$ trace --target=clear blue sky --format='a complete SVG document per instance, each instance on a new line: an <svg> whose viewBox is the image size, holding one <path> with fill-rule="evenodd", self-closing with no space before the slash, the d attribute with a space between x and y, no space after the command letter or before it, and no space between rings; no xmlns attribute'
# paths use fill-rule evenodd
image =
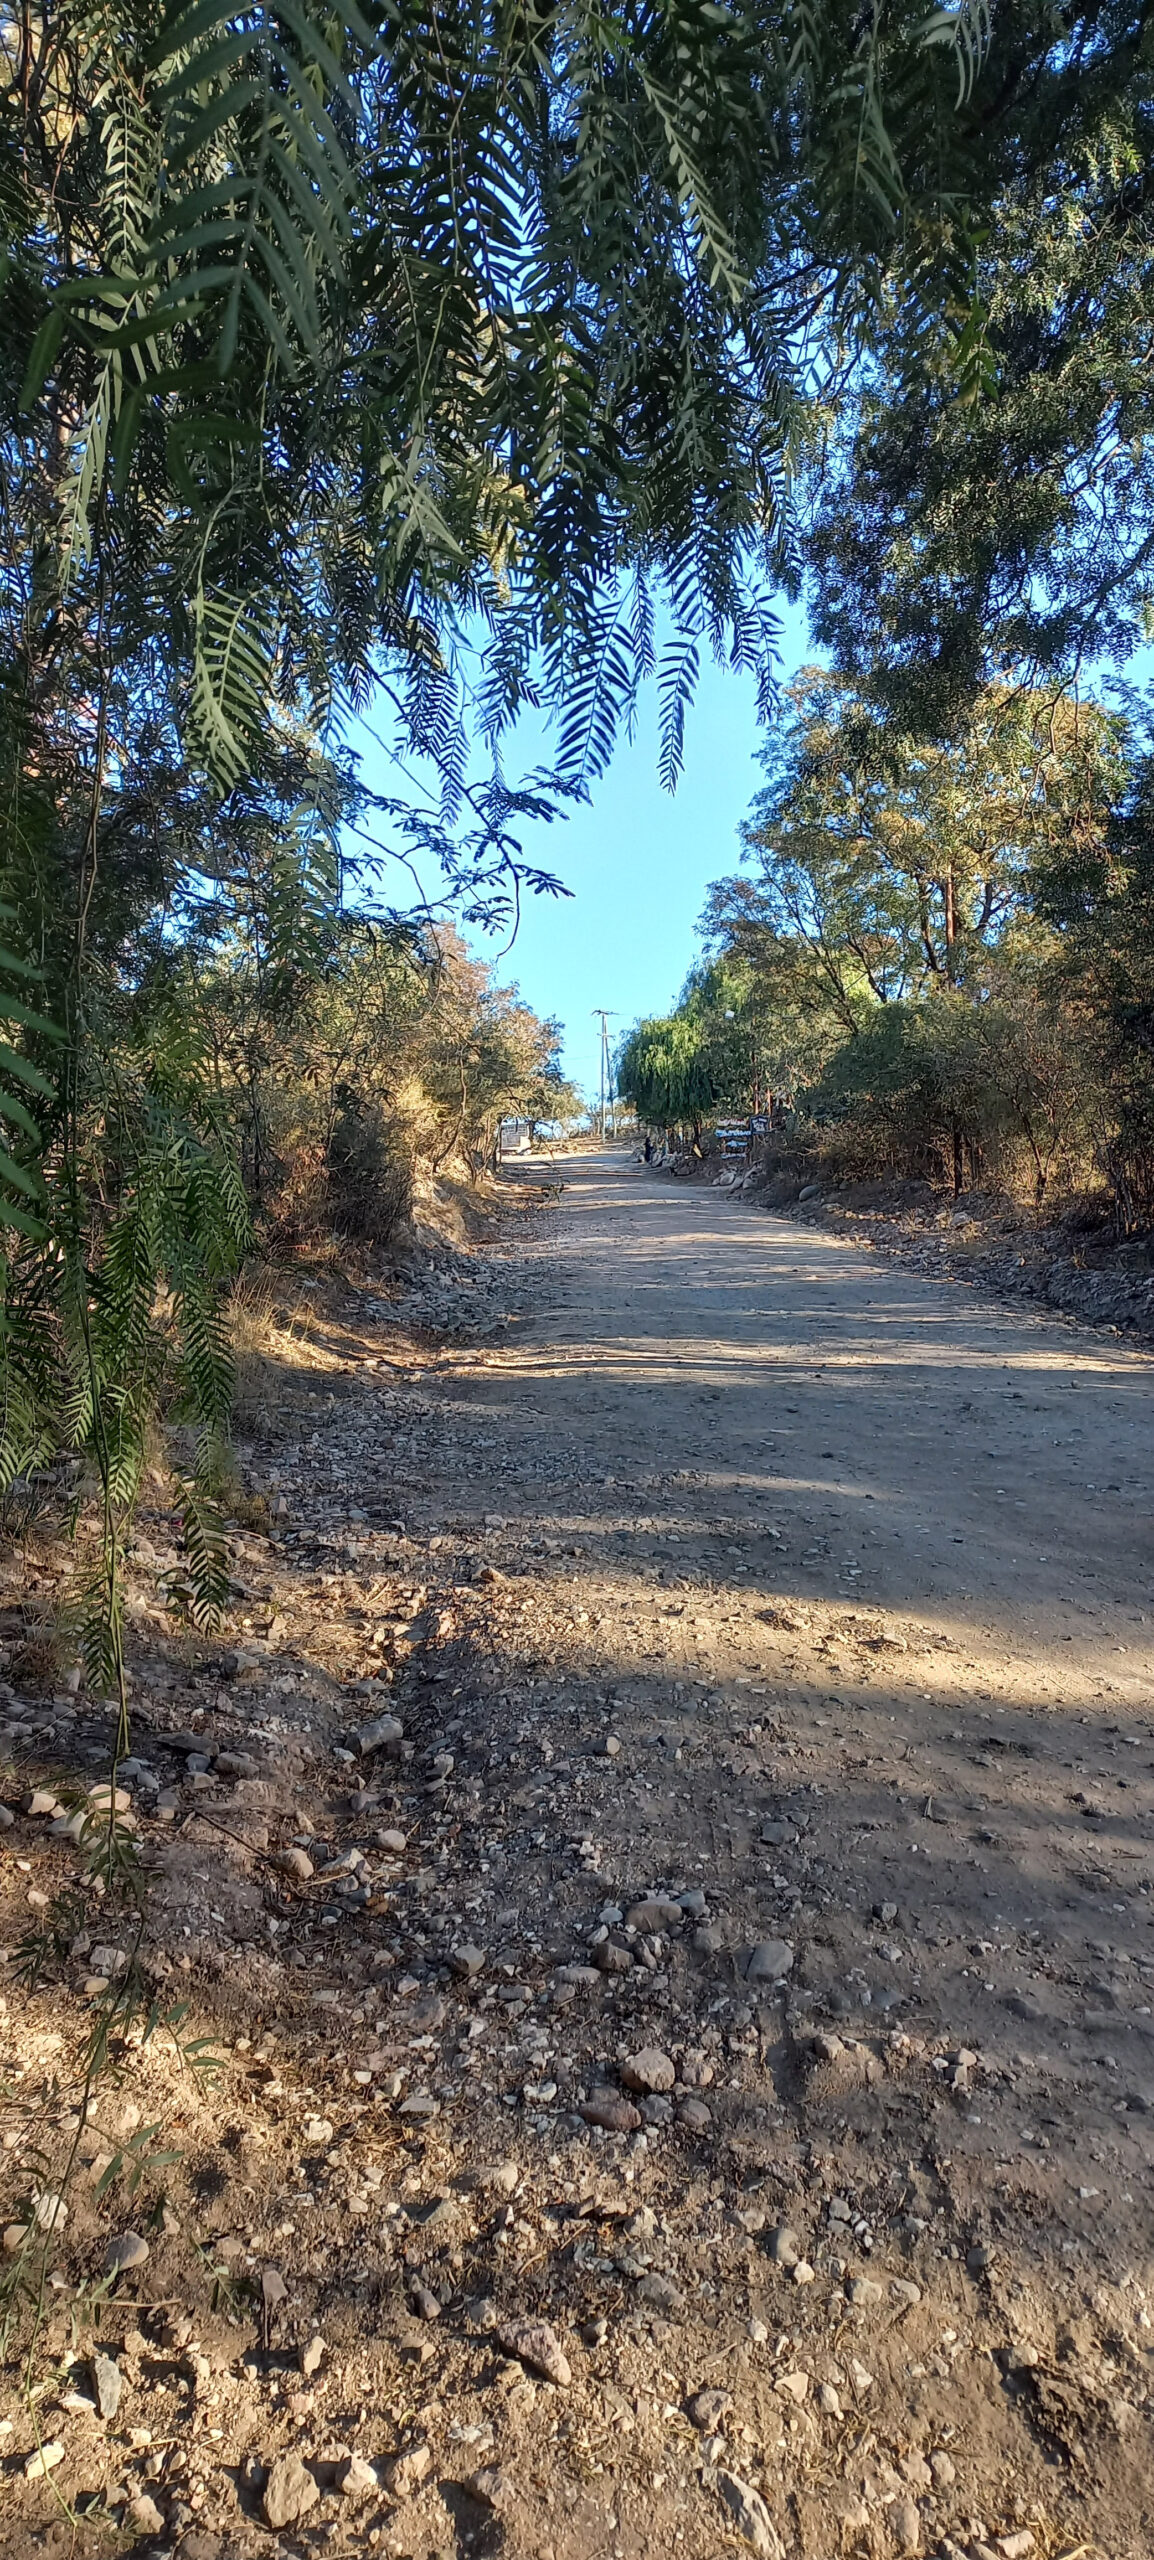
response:
<svg viewBox="0 0 1154 2560"><path fill-rule="evenodd" d="M503 982L515 981L534 1011L563 1021L565 1071L591 1096L597 1087L600 1032L591 1008L609 1008L614 1042L637 1016L669 1010L696 952L695 929L709 882L736 866L738 828L760 779L756 758L759 742L752 678L708 663L687 721L685 766L676 794L665 793L658 782L655 687L647 688L634 742L622 742L590 800L561 823L524 830L525 857L563 878L571 898L528 900L516 942L499 970ZM782 675L786 681L807 654L804 618L784 607ZM364 741L365 778L384 790L398 788L379 749ZM550 751L539 737L529 737L522 757L511 743L505 761L509 778ZM494 958L501 945L474 938L479 955ZM435 898L440 884L429 876L422 885Z"/></svg>

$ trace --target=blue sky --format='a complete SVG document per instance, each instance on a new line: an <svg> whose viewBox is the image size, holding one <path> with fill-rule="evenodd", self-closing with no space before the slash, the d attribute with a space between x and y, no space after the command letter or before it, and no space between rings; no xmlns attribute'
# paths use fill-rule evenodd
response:
<svg viewBox="0 0 1154 2560"><path fill-rule="evenodd" d="M523 831L525 857L562 877L572 897L528 900L514 947L500 966L502 981L515 981L533 1010L563 1021L565 1071L591 1096L597 1085L600 1031L591 1009L606 1006L613 1040L638 1016L670 1009L695 954L695 929L709 882L736 866L738 828L758 784L758 731L752 678L707 664L687 724L684 772L673 796L659 786L655 687L647 687L634 742L623 741L586 807L577 807L565 822ZM782 675L787 679L807 655L804 618L783 608ZM383 789L393 788L380 749L365 743L365 778ZM511 743L505 761L510 778L549 750L533 737L521 758ZM474 947L493 959L501 945L478 939ZM438 884L430 877L423 885L435 897Z"/></svg>

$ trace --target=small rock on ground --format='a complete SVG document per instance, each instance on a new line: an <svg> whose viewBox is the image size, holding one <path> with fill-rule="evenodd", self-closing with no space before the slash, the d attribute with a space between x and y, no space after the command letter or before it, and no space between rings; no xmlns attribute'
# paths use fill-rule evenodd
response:
<svg viewBox="0 0 1154 2560"><path fill-rule="evenodd" d="M783 2560L783 2547L764 2501L756 2490L725 2469L717 2472L717 2488L732 2516L736 2530L758 2556L758 2560Z"/></svg>
<svg viewBox="0 0 1154 2560"><path fill-rule="evenodd" d="M498 2332L499 2342L507 2354L518 2359L558 2387L567 2387L571 2381L571 2368L553 2330L547 2323L523 2320L505 2324Z"/></svg>
<svg viewBox="0 0 1154 2560"><path fill-rule="evenodd" d="M140 2234L130 2231L126 2231L113 2237L108 2244L104 2261L105 2271L109 2273L123 2272L144 2264L150 2256L149 2243Z"/></svg>
<svg viewBox="0 0 1154 2560"><path fill-rule="evenodd" d="M320 2494L318 2485L295 2451L290 2451L278 2457L272 2466L263 2494L263 2507L266 2520L274 2531L280 2531L302 2519L318 2501Z"/></svg>

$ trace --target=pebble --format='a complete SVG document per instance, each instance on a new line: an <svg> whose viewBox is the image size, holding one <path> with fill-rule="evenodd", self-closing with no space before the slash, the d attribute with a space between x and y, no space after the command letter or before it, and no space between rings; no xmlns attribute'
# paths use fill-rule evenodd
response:
<svg viewBox="0 0 1154 2560"><path fill-rule="evenodd" d="M377 1844L382 1851L398 1855L404 1852L407 1845L406 1834L393 1828L377 1833Z"/></svg>
<svg viewBox="0 0 1154 2560"><path fill-rule="evenodd" d="M781 2560L782 2546L764 2501L755 2489L727 2470L719 2469L716 2475L717 2488L732 2517L736 2530L758 2556L758 2560Z"/></svg>
<svg viewBox="0 0 1154 2560"><path fill-rule="evenodd" d="M15 1815L8 1805L0 1803L0 1829L4 1830L14 1827L15 1821Z"/></svg>
<svg viewBox="0 0 1154 2560"><path fill-rule="evenodd" d="M637 2281L637 2292L639 2299L664 2316L677 2314L684 2308L683 2299L675 2283L664 2275L650 2272L645 2274Z"/></svg>
<svg viewBox="0 0 1154 2560"><path fill-rule="evenodd" d="M720 1952L724 1945L724 1933L720 1924L712 1921L694 1931L692 1941L693 1950L700 1954L714 1954Z"/></svg>
<svg viewBox="0 0 1154 2560"><path fill-rule="evenodd" d="M957 2478L956 2468L950 2455L942 2450L930 2455L930 2468L935 2485L940 2489L946 2489L955 2485Z"/></svg>
<svg viewBox="0 0 1154 2560"><path fill-rule="evenodd" d="M286 1849L278 1856L277 1865L281 1872L302 1881L308 1881L315 1872L312 1860L303 1849L294 1846Z"/></svg>
<svg viewBox="0 0 1154 2560"><path fill-rule="evenodd" d="M326 2351L325 2341L318 2333L301 2349L299 2357L300 2372L307 2379L311 2379L318 2371Z"/></svg>
<svg viewBox="0 0 1154 2560"><path fill-rule="evenodd" d="M647 1935L679 1928L684 1916L679 1902L657 1897L640 1901L625 1912L627 1925Z"/></svg>
<svg viewBox="0 0 1154 2560"><path fill-rule="evenodd" d="M92 1948L90 1961L93 1974L108 1980L127 1968L128 1956L120 1947L106 1944L99 1944Z"/></svg>
<svg viewBox="0 0 1154 2560"><path fill-rule="evenodd" d="M409 2288L409 2297L414 2311L418 2317L428 2321L440 2319L442 2307L439 2297L423 2284L415 2281Z"/></svg>
<svg viewBox="0 0 1154 2560"><path fill-rule="evenodd" d="M788 2269L794 2269L802 2258L802 2250L796 2235L789 2226L779 2226L769 2233L768 2253L772 2261Z"/></svg>
<svg viewBox="0 0 1154 2560"><path fill-rule="evenodd" d="M921 2541L921 2519L916 2503L912 2500L898 2500L890 2510L890 2525L897 2551L902 2554L914 2555L919 2552Z"/></svg>
<svg viewBox="0 0 1154 2560"><path fill-rule="evenodd" d="M319 2500L320 2492L317 2483L293 2449L274 2460L263 2494L263 2509L266 2521L274 2531L280 2531L299 2522Z"/></svg>
<svg viewBox="0 0 1154 2560"><path fill-rule="evenodd" d="M707 1907L706 1896L702 1888L694 1888L684 1893L678 1898L682 1912L687 1916L695 1918L704 1917Z"/></svg>
<svg viewBox="0 0 1154 2560"><path fill-rule="evenodd" d="M805 2286L815 2281L815 2270L811 2263L801 2258L792 2270L792 2281L799 2286Z"/></svg>
<svg viewBox="0 0 1154 2560"><path fill-rule="evenodd" d="M874 2279L863 2277L849 2279L847 2286L848 2299L852 2304L860 2307L871 2306L880 2302L883 2298L883 2287Z"/></svg>
<svg viewBox="0 0 1154 2560"><path fill-rule="evenodd" d="M27 2456L23 2468L25 2477L31 2480L45 2477L65 2459L65 2446L60 2440L51 2440L43 2443Z"/></svg>
<svg viewBox="0 0 1154 2560"><path fill-rule="evenodd" d="M399 2456L387 2466L387 2481L392 2494L400 2500L413 2495L427 2477L432 2465L432 2455L428 2445L422 2442Z"/></svg>
<svg viewBox="0 0 1154 2560"><path fill-rule="evenodd" d="M333 2140L334 2127L332 2121L320 2115L310 2115L305 2122L302 2133L302 2140L306 2145L316 2147L328 2145Z"/></svg>
<svg viewBox="0 0 1154 2560"><path fill-rule="evenodd" d="M130 2501L128 2515L133 2525L145 2536L155 2535L165 2531L165 2516L153 2497L146 2492L142 2492Z"/></svg>
<svg viewBox="0 0 1154 2560"><path fill-rule="evenodd" d="M29 2225L14 2222L4 2227L2 2238L2 2243L5 2255L16 2255L27 2241Z"/></svg>
<svg viewBox="0 0 1154 2560"><path fill-rule="evenodd" d="M766 1980L776 1982L788 1976L794 1964L795 1950L789 1942L773 1939L756 1943L750 1951L744 1969L745 1979L752 1981Z"/></svg>
<svg viewBox="0 0 1154 2560"><path fill-rule="evenodd" d="M655 2129L661 2129L669 2126L673 2120L673 2102L668 2096L651 2093L644 2096L641 2101L641 2112L644 2124Z"/></svg>
<svg viewBox="0 0 1154 2560"><path fill-rule="evenodd" d="M979 2277L987 2272L992 2264L993 2252L988 2246L976 2244L966 2252L966 2272L973 2278Z"/></svg>
<svg viewBox="0 0 1154 2560"><path fill-rule="evenodd" d="M55 1815L59 1810L57 1797L50 1790L36 1789L31 1793L25 1808L29 1816Z"/></svg>
<svg viewBox="0 0 1154 2560"><path fill-rule="evenodd" d="M703 2132L709 2129L712 2123L711 2111L707 2104L699 2098L690 2096L682 2099L676 2108L676 2123L684 2129L693 2132Z"/></svg>
<svg viewBox="0 0 1154 2560"><path fill-rule="evenodd" d="M68 2208L61 2196L51 2192L41 2192L34 2197L34 2220L37 2228L45 2232L62 2230L68 2216Z"/></svg>
<svg viewBox="0 0 1154 2560"><path fill-rule="evenodd" d="M520 2181L520 2172L517 2163L509 2158L485 2167L476 2172L476 2185L483 2189L509 2196L513 2195Z"/></svg>
<svg viewBox="0 0 1154 2560"><path fill-rule="evenodd" d="M621 2066L621 2079L626 2087L637 2092L664 2093L672 2090L677 2076L672 2059L658 2048L646 2047L626 2059Z"/></svg>
<svg viewBox="0 0 1154 2560"><path fill-rule="evenodd" d="M808 2396L810 2385L810 2376L806 2371L799 2369L778 2376L775 2381L775 2389L779 2395L790 2399L798 2405L802 2404Z"/></svg>
<svg viewBox="0 0 1154 2560"><path fill-rule="evenodd" d="M127 1790L118 1787L114 1789L109 1782L99 1782L88 1788L88 1800L95 1811L106 1812L127 1813L131 1807L131 1798Z"/></svg>
<svg viewBox="0 0 1154 2560"><path fill-rule="evenodd" d="M357 1751L362 1757L379 1750L385 1752L387 1756L399 1756L403 1737L403 1724L392 1714L383 1714L363 1726L353 1737Z"/></svg>
<svg viewBox="0 0 1154 2560"><path fill-rule="evenodd" d="M600 1974L625 1974L633 1971L633 1958L629 1949L611 1938L606 1938L594 1951L593 1963Z"/></svg>
<svg viewBox="0 0 1154 2560"><path fill-rule="evenodd" d="M496 2466L486 2466L467 2479L464 2485L468 2493L479 2503L499 2515L511 2505L515 2492L514 2484L508 2473Z"/></svg>
<svg viewBox="0 0 1154 2560"><path fill-rule="evenodd" d="M613 2090L594 2090L588 2099L579 2105L577 2112L587 2124L612 2132L621 2133L635 2131L640 2128L642 2120L640 2112L630 2100Z"/></svg>
<svg viewBox="0 0 1154 2560"><path fill-rule="evenodd" d="M775 1820L762 1823L760 1835L761 1843L765 1845L783 1846L796 1844L798 1836L795 1828L787 1822Z"/></svg>
<svg viewBox="0 0 1154 2560"><path fill-rule="evenodd" d="M515 2358L559 2387L567 2387L572 2380L571 2369L552 2328L545 2322L518 2320L506 2324L498 2330L498 2340L507 2355Z"/></svg>
<svg viewBox="0 0 1154 2560"><path fill-rule="evenodd" d="M105 2252L104 2263L105 2272L112 2273L124 2272L142 2265L148 2260L150 2253L149 2243L141 2234L128 2230L113 2237L109 2242Z"/></svg>
<svg viewBox="0 0 1154 2560"><path fill-rule="evenodd" d="M92 2359L92 2377L97 2407L101 2418L111 2421L116 2416L122 2392L122 2378L116 2362L106 2354L98 2353Z"/></svg>
<svg viewBox="0 0 1154 2560"><path fill-rule="evenodd" d="M836 2389L829 2382L819 2385L818 2396L819 2407L824 2414L839 2418L842 2413L840 2398Z"/></svg>
<svg viewBox="0 0 1154 2560"><path fill-rule="evenodd" d="M355 2452L342 2462L337 2472L337 2486L341 2493L349 2499L360 2499L377 2493L379 2485L375 2470Z"/></svg>
<svg viewBox="0 0 1154 2560"><path fill-rule="evenodd" d="M922 2296L921 2288L917 2283L911 2280L896 2278L890 2282L890 2298L908 2307L913 2307L920 2303Z"/></svg>
<svg viewBox="0 0 1154 2560"><path fill-rule="evenodd" d="M731 2405L731 2395L724 2389L712 2387L700 2390L687 2401L687 2413L694 2427L701 2433L713 2433L719 2428L724 2414Z"/></svg>
<svg viewBox="0 0 1154 2560"><path fill-rule="evenodd" d="M1035 2547L1035 2537L1031 2529L1027 2527L999 2539L997 2549L1002 2556L1002 2560L1026 2560Z"/></svg>
<svg viewBox="0 0 1154 2560"><path fill-rule="evenodd" d="M486 1961L485 1951L471 1942L463 1942L449 1950L449 1963L453 1971L460 1977L467 1979L475 1978L484 1968Z"/></svg>

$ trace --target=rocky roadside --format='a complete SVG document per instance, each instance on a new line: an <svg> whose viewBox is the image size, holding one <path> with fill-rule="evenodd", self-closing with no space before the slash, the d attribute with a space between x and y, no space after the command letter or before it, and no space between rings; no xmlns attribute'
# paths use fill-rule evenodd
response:
<svg viewBox="0 0 1154 2560"><path fill-rule="evenodd" d="M547 1214L523 1249L508 1239L429 1312L324 1284L285 1330L275 1409L248 1445L229 1628L210 1648L173 1628L171 1519L145 1516L132 1563L134 1753L117 1777L149 1879L146 1933L60 1899L75 1885L76 1827L107 1764L108 1720L80 1694L34 1695L34 1618L60 1606L68 1561L45 1530L10 1567L3 1777L5 2251L13 2271L47 2238L47 2311L34 2401L15 2400L1 2445L13 2550L126 2548L196 2560L314 2553L640 2560L666 2544L683 2560L744 2548L776 2560L1049 2560L1100 2545L1125 2560L1150 2548L1148 2186L1153 2118L1147 1913L1130 1877L1102 1920L1112 1832L1105 1789L1123 1768L1136 1821L1153 1807L1150 1730L1084 1741L1088 1845L1072 1865L1060 1767L1030 1706L992 1711L982 1663L945 1660L931 1630L831 1600L771 1608L725 1564L746 1533L691 1474L621 1480L609 1515L595 1453L524 1432L510 1368L493 1398L490 1341L531 1304ZM173 2025L126 2022L87 2107L74 2078L92 2016L134 1962ZM956 1718L929 1747L892 1672L931 1652ZM54 1919L39 1989L19 1981L19 1945ZM1053 1830L1021 1874L1020 1826L1039 1798Z"/></svg>
<svg viewBox="0 0 1154 2560"><path fill-rule="evenodd" d="M1154 1340L1154 1246L1148 1238L1119 1244L1098 1233L1075 1240L1064 1225L1039 1226L1008 1209L1004 1202L976 1191L949 1202L925 1184L828 1184L799 1177L764 1178L756 1167L746 1179L720 1176L721 1183L802 1221L828 1226L913 1271L983 1289L1002 1298L1037 1307L1137 1340Z"/></svg>

